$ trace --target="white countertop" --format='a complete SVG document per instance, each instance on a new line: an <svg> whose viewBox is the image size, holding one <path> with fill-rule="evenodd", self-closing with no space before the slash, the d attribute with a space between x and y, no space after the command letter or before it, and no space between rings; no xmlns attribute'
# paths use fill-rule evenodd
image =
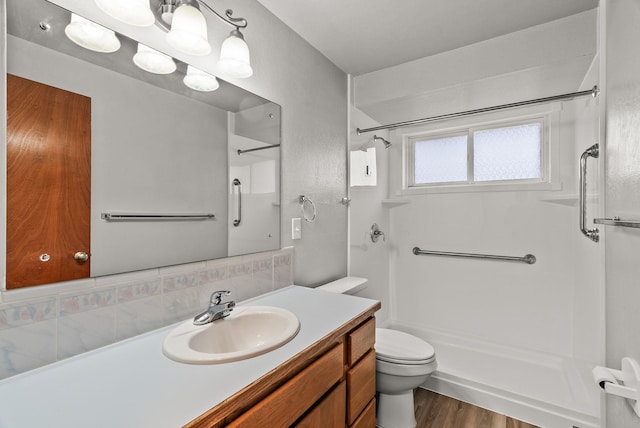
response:
<svg viewBox="0 0 640 428"><path fill-rule="evenodd" d="M360 314L378 304L375 300L320 291L298 286L292 286L243 302L239 305L264 305L280 307L291 311L299 318L301 326L298 335L287 344L266 354L242 361L213 365L192 365L175 362L162 354L162 343L166 334L179 324L173 325L0 381L0 428L66 427L119 428L134 427L175 428L185 424L212 408Z"/></svg>

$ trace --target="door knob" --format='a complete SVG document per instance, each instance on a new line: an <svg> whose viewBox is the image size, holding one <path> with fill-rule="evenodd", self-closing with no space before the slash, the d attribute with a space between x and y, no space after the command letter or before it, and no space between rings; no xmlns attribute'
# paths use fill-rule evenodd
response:
<svg viewBox="0 0 640 428"><path fill-rule="evenodd" d="M74 255L74 259L80 264L82 264L86 262L89 258L89 255L85 252L76 252Z"/></svg>

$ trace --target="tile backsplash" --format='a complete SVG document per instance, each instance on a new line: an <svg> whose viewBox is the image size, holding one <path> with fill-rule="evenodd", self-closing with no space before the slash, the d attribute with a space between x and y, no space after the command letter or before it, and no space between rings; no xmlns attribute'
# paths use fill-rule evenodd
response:
<svg viewBox="0 0 640 428"><path fill-rule="evenodd" d="M240 301L291 285L293 281L293 247L281 250L132 273L102 277L83 282L83 286L74 291L59 292L0 303L0 379L4 378L190 318L207 307L211 292L218 290L231 290L231 299Z"/></svg>

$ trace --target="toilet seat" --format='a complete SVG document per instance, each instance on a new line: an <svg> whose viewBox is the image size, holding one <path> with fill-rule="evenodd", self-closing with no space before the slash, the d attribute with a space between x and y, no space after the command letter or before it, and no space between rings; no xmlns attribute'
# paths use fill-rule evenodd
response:
<svg viewBox="0 0 640 428"><path fill-rule="evenodd" d="M421 339L404 332L388 329L376 328L376 337L375 348L377 360L391 363L407 365L422 365L432 363L435 359L435 350L431 345Z"/></svg>

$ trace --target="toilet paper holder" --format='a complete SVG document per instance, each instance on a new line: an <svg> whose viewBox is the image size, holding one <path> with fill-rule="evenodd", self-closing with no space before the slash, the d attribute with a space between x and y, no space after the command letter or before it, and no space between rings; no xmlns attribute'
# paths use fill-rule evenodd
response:
<svg viewBox="0 0 640 428"><path fill-rule="evenodd" d="M607 393L629 399L631 405L638 416L640 416L640 366L637 361L631 358L625 357L621 363L621 370L617 370L605 367L597 366L592 371L594 380L597 385Z"/></svg>

